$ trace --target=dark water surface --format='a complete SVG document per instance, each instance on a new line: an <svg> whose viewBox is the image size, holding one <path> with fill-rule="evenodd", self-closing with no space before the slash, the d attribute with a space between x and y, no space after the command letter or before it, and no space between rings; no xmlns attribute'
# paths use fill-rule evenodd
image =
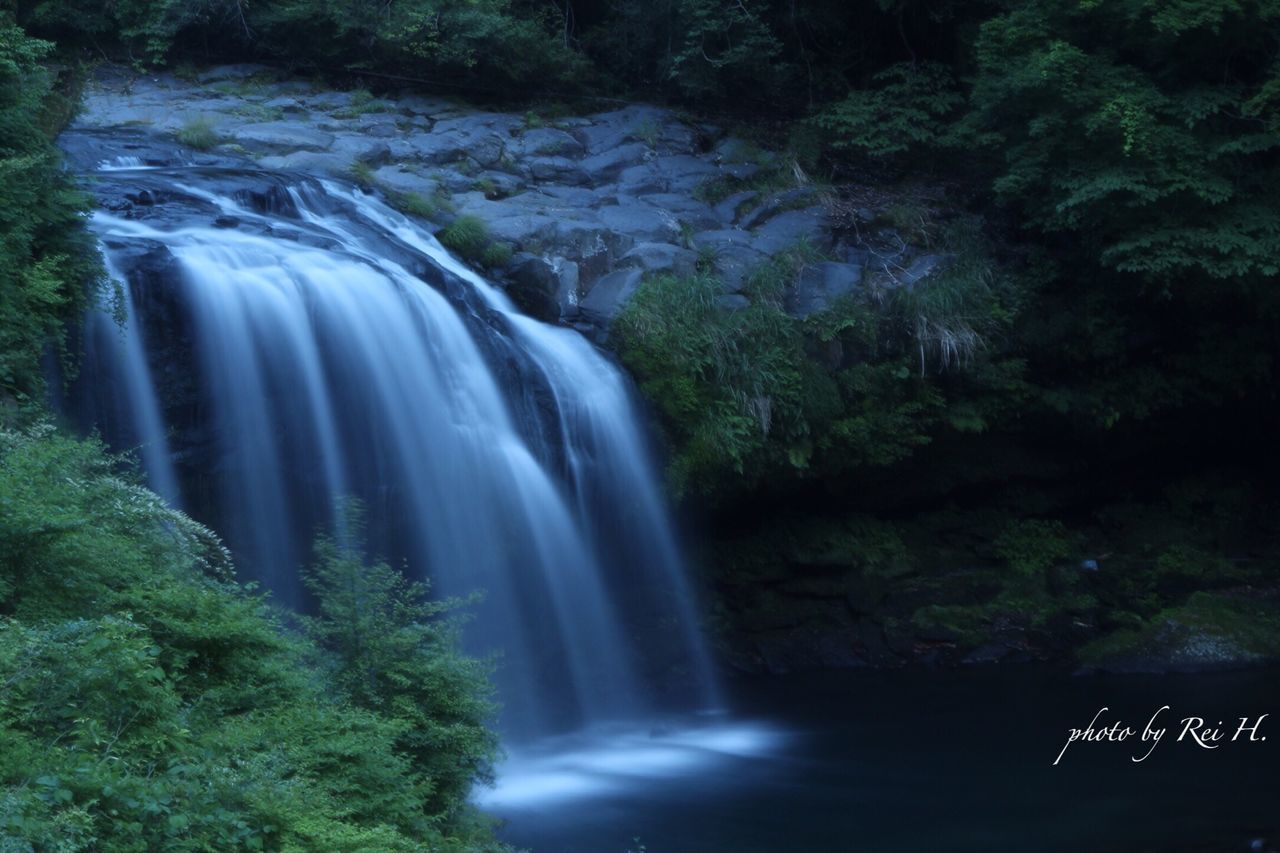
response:
<svg viewBox="0 0 1280 853"><path fill-rule="evenodd" d="M506 778L484 801L488 811L504 820L503 840L540 853L653 853L717 851L1028 851L1249 850L1254 839L1280 840L1280 676L1276 671L1152 676L1080 676L1027 666L975 670L830 673L739 683L732 715L700 729L604 735L560 760L514 757ZM1074 743L1053 767L1070 727L1084 728L1104 705L1099 727L1119 719L1139 733L1122 742ZM1195 716L1227 729L1219 748L1195 746L1189 734L1179 743L1183 718ZM1133 762L1152 746L1139 740L1149 719L1163 705L1172 706L1155 723L1168 731L1145 762ZM1264 715L1257 741L1231 740L1243 718Z"/></svg>

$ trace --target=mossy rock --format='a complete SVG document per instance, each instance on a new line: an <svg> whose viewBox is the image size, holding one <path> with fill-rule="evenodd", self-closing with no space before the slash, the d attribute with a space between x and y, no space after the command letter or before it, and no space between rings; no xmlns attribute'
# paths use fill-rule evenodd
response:
<svg viewBox="0 0 1280 853"><path fill-rule="evenodd" d="M1280 660L1280 604L1231 594L1199 592L1192 595L1183 605L1163 610L1137 628L1118 630L1089 644L1080 650L1079 659L1087 669L1114 672L1164 672L1238 668Z"/></svg>
<svg viewBox="0 0 1280 853"><path fill-rule="evenodd" d="M930 605L919 609L912 615L911 623L918 636L925 640L956 643L964 647L976 646L986 641L990 634L990 619L986 606L948 605Z"/></svg>

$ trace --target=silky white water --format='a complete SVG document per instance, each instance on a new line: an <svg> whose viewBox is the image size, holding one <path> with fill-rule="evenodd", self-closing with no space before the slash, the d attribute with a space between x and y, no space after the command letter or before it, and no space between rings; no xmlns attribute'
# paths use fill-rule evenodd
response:
<svg viewBox="0 0 1280 853"><path fill-rule="evenodd" d="M107 390L128 401L126 423L113 428L141 445L143 466L158 491L207 514L246 571L286 603L306 606L298 575L317 529L341 533L340 499L355 495L366 504L375 549L433 585L434 594L483 597L465 634L470 651L495 657L504 729L514 738L649 717L661 692L686 708L718 705L714 674L697 624L696 609L626 380L610 362L576 331L548 326L520 315L501 292L448 254L428 232L371 197L336 183L280 179L276 210L261 210L200 172L141 170L135 176L113 161L105 175L146 182L153 199L175 198L175 211L134 218L99 210L92 222L129 300L141 287L156 312L150 319L129 307L120 346L95 348L89 365ZM173 432L180 466L165 458ZM107 336L99 314L95 340Z"/></svg>

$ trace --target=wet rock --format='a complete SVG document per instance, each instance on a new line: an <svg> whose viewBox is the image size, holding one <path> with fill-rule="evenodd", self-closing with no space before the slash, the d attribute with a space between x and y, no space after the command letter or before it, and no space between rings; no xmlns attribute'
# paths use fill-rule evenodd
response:
<svg viewBox="0 0 1280 853"><path fill-rule="evenodd" d="M267 108L281 111L284 115L306 115L308 111L301 101L297 97L285 95L273 98L265 102L263 106Z"/></svg>
<svg viewBox="0 0 1280 853"><path fill-rule="evenodd" d="M825 215L821 208L812 208L804 210L788 211L775 216L755 232L751 244L756 250L768 255L775 255L793 247L802 242L806 242L820 250L824 249L830 244L829 235L824 231Z"/></svg>
<svg viewBox="0 0 1280 853"><path fill-rule="evenodd" d="M629 201L624 198L616 205L602 207L597 213L600 221L606 228L629 236L638 241L651 242L670 242L680 236L681 229L678 221L670 214L639 202Z"/></svg>
<svg viewBox="0 0 1280 853"><path fill-rule="evenodd" d="M506 292L522 310L534 317L550 322L555 322L575 312L577 300L577 266L562 259L557 263L523 252L514 258L506 273L509 284Z"/></svg>
<svg viewBox="0 0 1280 853"><path fill-rule="evenodd" d="M589 154L619 148L624 142L633 141L652 141L656 144L660 138L663 126L671 120L670 112L657 107L636 105L619 110L592 116L592 124L575 130L575 135L584 145Z"/></svg>
<svg viewBox="0 0 1280 853"><path fill-rule="evenodd" d="M812 204L815 197L815 191L810 187L798 187L772 194L764 203L753 210L742 219L742 227L749 229L754 229L782 213Z"/></svg>
<svg viewBox="0 0 1280 853"><path fill-rule="evenodd" d="M554 156L542 156L527 160L527 167L530 175L535 181L564 183L572 185L579 185L587 183L588 179L587 174L577 162L566 157Z"/></svg>
<svg viewBox="0 0 1280 853"><path fill-rule="evenodd" d="M518 153L523 156L542 156L581 157L585 152L584 146L577 138L562 130L553 128L536 128L525 132L516 144Z"/></svg>
<svg viewBox="0 0 1280 853"><path fill-rule="evenodd" d="M258 64L245 63L216 66L205 70L199 73L196 78L198 82L205 85L225 81L243 81L251 77L259 75L269 75L273 73L271 68Z"/></svg>
<svg viewBox="0 0 1280 853"><path fill-rule="evenodd" d="M271 155L260 158L258 162L263 168L302 172L318 175L342 175L349 171L351 160L347 156L324 152L299 151L284 155Z"/></svg>
<svg viewBox="0 0 1280 853"><path fill-rule="evenodd" d="M805 266L787 295L786 311L797 318L803 318L829 309L839 299L855 292L862 278L862 267L834 262L823 262Z"/></svg>
<svg viewBox="0 0 1280 853"><path fill-rule="evenodd" d="M715 248L714 268L721 279L724 289L728 292L739 292L755 272L768 258L749 246L735 245L727 245Z"/></svg>
<svg viewBox="0 0 1280 853"><path fill-rule="evenodd" d="M732 224L743 218L738 211L749 210L748 206L759 197L759 192L747 190L730 195L715 205L714 210L717 217L725 224Z"/></svg>
<svg viewBox="0 0 1280 853"><path fill-rule="evenodd" d="M618 146L587 157L581 161L581 166L591 182L595 184L602 184L616 179L626 169L644 163L651 152L644 144L633 143Z"/></svg>
<svg viewBox="0 0 1280 853"><path fill-rule="evenodd" d="M643 197L644 202L670 214L681 223L682 229L687 227L699 232L718 228L721 222L709 205L682 193L656 193Z"/></svg>
<svg viewBox="0 0 1280 853"><path fill-rule="evenodd" d="M467 146L467 155L471 161L483 168L494 168L503 162L506 153L504 140L497 132L487 132L472 138Z"/></svg>
<svg viewBox="0 0 1280 853"><path fill-rule="evenodd" d="M317 130L305 123L294 121L280 121L248 124L232 130L231 135L235 142L250 150L270 150L280 151L299 150L322 151L328 149L334 142L334 134Z"/></svg>
<svg viewBox="0 0 1280 853"><path fill-rule="evenodd" d="M678 276L691 275L694 271L697 257L694 252L669 243L646 242L638 244L621 257L618 261L619 268L636 267L648 273L659 272L668 272Z"/></svg>
<svg viewBox="0 0 1280 853"><path fill-rule="evenodd" d="M581 313L585 319L604 327L612 322L638 288L643 276L643 271L635 268L616 270L600 278L591 288L580 304Z"/></svg>
<svg viewBox="0 0 1280 853"><path fill-rule="evenodd" d="M372 139L366 136L348 134L336 137L330 151L334 154L346 157L372 167L379 167L389 164L393 159L391 147L387 142L377 139Z"/></svg>
<svg viewBox="0 0 1280 853"><path fill-rule="evenodd" d="M439 183L436 179L396 166L384 166L374 171L374 177L378 184L396 192L405 193L414 193L428 197L436 193Z"/></svg>

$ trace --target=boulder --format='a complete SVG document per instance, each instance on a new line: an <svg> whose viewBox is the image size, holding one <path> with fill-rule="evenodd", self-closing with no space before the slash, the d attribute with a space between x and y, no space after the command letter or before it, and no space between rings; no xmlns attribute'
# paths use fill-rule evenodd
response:
<svg viewBox="0 0 1280 853"><path fill-rule="evenodd" d="M522 156L547 156L580 157L585 153L585 148L579 140L563 130L552 128L537 128L526 131L515 144L518 152Z"/></svg>
<svg viewBox="0 0 1280 853"><path fill-rule="evenodd" d="M650 154L650 150L644 144L632 143L605 150L587 157L581 161L581 166L590 181L594 184L601 184L615 180L625 169L643 163Z"/></svg>
<svg viewBox="0 0 1280 853"><path fill-rule="evenodd" d="M786 299L786 310L790 315L801 318L827 310L840 298L854 292L862 278L862 267L836 262L823 262L808 265L802 270Z"/></svg>
<svg viewBox="0 0 1280 853"><path fill-rule="evenodd" d="M293 96L283 95L271 99L265 102L263 106L270 109L278 110L284 114L289 115L305 115L308 111L299 99Z"/></svg>
<svg viewBox="0 0 1280 853"><path fill-rule="evenodd" d="M677 220L670 214L630 199L630 202L601 207L597 213L600 222L607 228L625 235L639 242L670 242L679 237L682 231Z"/></svg>
<svg viewBox="0 0 1280 853"><path fill-rule="evenodd" d="M629 140L645 141L651 139L656 142L660 138L663 126L671 121L671 113L660 108L644 105L634 105L623 109L591 116L591 124L575 130L575 135L583 144L590 155L616 148Z"/></svg>
<svg viewBox="0 0 1280 853"><path fill-rule="evenodd" d="M614 271L600 278L591 288L580 304L581 313L584 318L598 325L606 327L614 320L638 288L643 276L642 269L629 268Z"/></svg>
<svg viewBox="0 0 1280 853"><path fill-rule="evenodd" d="M336 136L329 150L334 154L345 156L349 160L354 160L373 167L383 166L391 162L394 157L390 145L385 141L358 134L344 134Z"/></svg>
<svg viewBox="0 0 1280 853"><path fill-rule="evenodd" d="M485 132L469 138L466 150L468 159L483 168L494 168L503 162L506 153L505 144L502 137L497 132Z"/></svg>
<svg viewBox="0 0 1280 853"><path fill-rule="evenodd" d="M722 282L725 291L731 293L740 291L757 268L766 261L766 257L749 246L734 244L725 244L715 248L714 267Z"/></svg>
<svg viewBox="0 0 1280 853"><path fill-rule="evenodd" d="M577 265L562 259L549 260L526 253L521 253L514 258L506 273L509 284L506 291L517 306L531 316L549 322L556 322L576 312L578 276Z"/></svg>
<svg viewBox="0 0 1280 853"><path fill-rule="evenodd" d="M329 152L296 151L285 155L269 155L258 158L258 165L266 169L304 172L309 174L326 175L341 175L346 173L350 166L350 158Z"/></svg>
<svg viewBox="0 0 1280 853"><path fill-rule="evenodd" d="M231 133L232 140L250 150L282 152L303 150L310 151L325 151L334 143L334 134L318 130L306 123L294 121L278 121L247 124L235 129Z"/></svg>
<svg viewBox="0 0 1280 853"><path fill-rule="evenodd" d="M616 265L620 268L636 267L648 273L659 272L667 272L679 276L691 275L695 269L697 257L694 252L669 243L642 242L636 245L622 256Z"/></svg>
<svg viewBox="0 0 1280 853"><path fill-rule="evenodd" d="M751 190L745 190L733 194L725 198L716 204L713 209L717 217L725 224L733 224L742 218L737 212L756 200L759 196L758 192Z"/></svg>
<svg viewBox="0 0 1280 853"><path fill-rule="evenodd" d="M803 210L793 210L782 213L771 219L756 231L751 242L754 248L767 255L777 255L801 242L805 242L817 248L825 248L830 239L824 229L825 217L823 208L811 208Z"/></svg>
<svg viewBox="0 0 1280 853"><path fill-rule="evenodd" d="M588 179L587 174L577 162L566 157L554 156L539 156L528 160L526 166L532 179L539 182L551 182L564 184L579 185L586 183Z"/></svg>

